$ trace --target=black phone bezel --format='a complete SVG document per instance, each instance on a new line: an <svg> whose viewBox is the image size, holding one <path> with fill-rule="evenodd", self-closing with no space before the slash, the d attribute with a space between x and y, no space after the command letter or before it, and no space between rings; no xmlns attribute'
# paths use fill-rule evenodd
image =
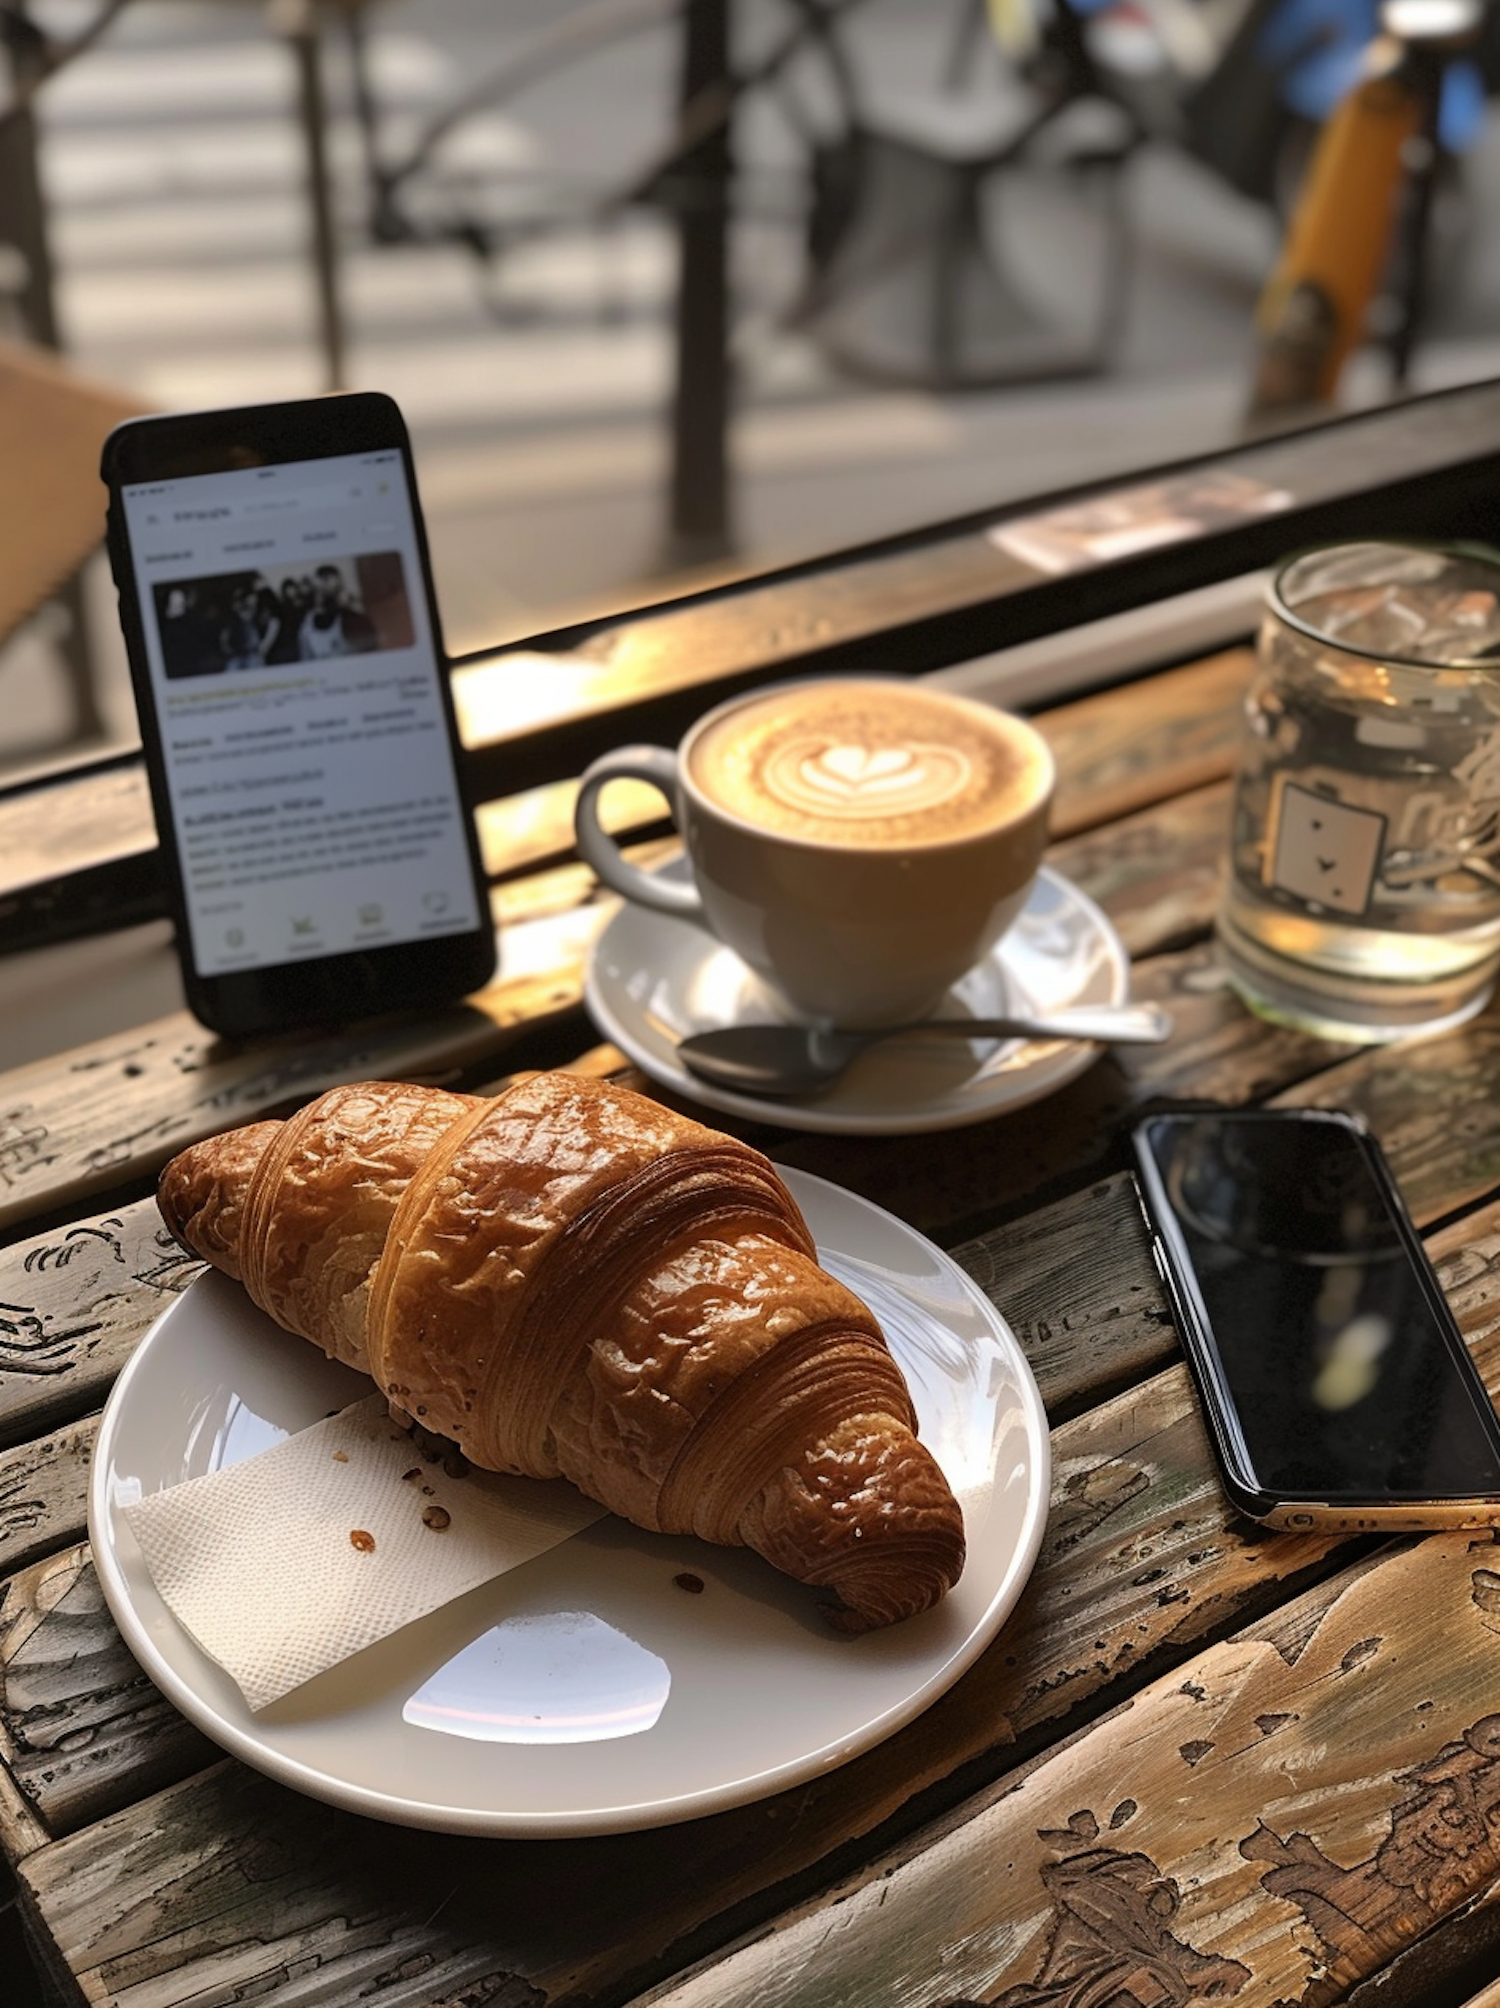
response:
<svg viewBox="0 0 1500 2008"><path fill-rule="evenodd" d="M1395 1526L1488 1525L1500 1517L1500 1496L1469 1492L1433 1493L1423 1498L1374 1490L1283 1493L1263 1485L1254 1469L1186 1247L1180 1237L1149 1132L1157 1125L1179 1126L1220 1119L1229 1124L1336 1124L1354 1139L1384 1199L1406 1261L1428 1307L1453 1371L1468 1388L1499 1461L1500 1421L1380 1145L1361 1118L1348 1110L1196 1108L1149 1114L1132 1127L1137 1189L1156 1265L1198 1397L1226 1495L1238 1510L1255 1520L1283 1526L1376 1529Z"/></svg>
<svg viewBox="0 0 1500 2008"><path fill-rule="evenodd" d="M340 1024L453 1000L482 987L495 972L496 946L475 818L476 803L457 723L426 532L407 427L394 400L378 392L349 392L311 399L201 412L154 415L125 421L108 435L101 453L101 474L109 491L107 542L133 684L186 1001L195 1018L223 1037L239 1039ZM195 967L165 759L120 490L129 484L387 449L399 452L416 534L418 568L437 661L440 699L454 770L480 924L473 930L207 977Z"/></svg>

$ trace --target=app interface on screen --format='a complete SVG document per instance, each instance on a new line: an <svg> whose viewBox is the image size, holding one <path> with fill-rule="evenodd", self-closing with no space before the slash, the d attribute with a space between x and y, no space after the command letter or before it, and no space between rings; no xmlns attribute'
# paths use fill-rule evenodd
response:
<svg viewBox="0 0 1500 2008"><path fill-rule="evenodd" d="M126 486L123 498L184 877L194 965L207 976L473 930L480 922L468 862L466 825L444 723L436 648L421 587L415 528L399 453L385 450Z"/></svg>

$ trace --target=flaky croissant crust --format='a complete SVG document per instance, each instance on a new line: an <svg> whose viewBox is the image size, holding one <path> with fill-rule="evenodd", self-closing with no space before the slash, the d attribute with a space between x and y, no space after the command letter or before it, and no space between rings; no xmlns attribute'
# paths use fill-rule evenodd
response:
<svg viewBox="0 0 1500 2008"><path fill-rule="evenodd" d="M458 1442L479 1467L571 1482L600 1503L647 1529L748 1545L795 1578L836 1591L843 1628L868 1629L926 1609L956 1580L963 1563L962 1516L936 1463L917 1439L910 1395L869 1310L818 1265L809 1230L782 1180L761 1153L612 1083L542 1073L491 1099L390 1082L332 1089L284 1123L259 1123L191 1147L167 1165L158 1194L166 1225L187 1246L234 1277L275 1320L368 1374L411 1417Z"/></svg>

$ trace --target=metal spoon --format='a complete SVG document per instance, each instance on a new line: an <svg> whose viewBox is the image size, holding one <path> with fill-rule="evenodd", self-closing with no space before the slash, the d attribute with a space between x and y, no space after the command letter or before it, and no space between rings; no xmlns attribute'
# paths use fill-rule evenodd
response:
<svg viewBox="0 0 1500 2008"><path fill-rule="evenodd" d="M979 1040L1013 1038L1084 1040L1108 1044L1159 1043L1169 1036L1173 1022L1167 1013L1152 1004L1077 1008L1044 1015L922 1021L872 1030L847 1030L785 1024L736 1024L688 1036L675 1051L689 1072L716 1085L749 1094L773 1097L806 1094L832 1082L869 1046L892 1037L923 1035Z"/></svg>

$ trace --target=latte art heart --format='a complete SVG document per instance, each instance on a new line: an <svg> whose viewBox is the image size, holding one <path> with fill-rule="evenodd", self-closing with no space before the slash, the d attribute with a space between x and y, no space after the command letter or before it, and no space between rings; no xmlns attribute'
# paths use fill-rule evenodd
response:
<svg viewBox="0 0 1500 2008"><path fill-rule="evenodd" d="M876 746L811 739L779 746L761 769L765 791L788 808L839 818L884 817L933 809L961 794L969 785L972 769L962 752L953 747L920 743Z"/></svg>
<svg viewBox="0 0 1500 2008"><path fill-rule="evenodd" d="M782 687L721 708L694 737L687 756L689 776L709 803L761 831L790 841L866 852L963 841L1043 813L1052 783L1050 756L1030 728L1000 712L893 680L832 679Z"/></svg>

